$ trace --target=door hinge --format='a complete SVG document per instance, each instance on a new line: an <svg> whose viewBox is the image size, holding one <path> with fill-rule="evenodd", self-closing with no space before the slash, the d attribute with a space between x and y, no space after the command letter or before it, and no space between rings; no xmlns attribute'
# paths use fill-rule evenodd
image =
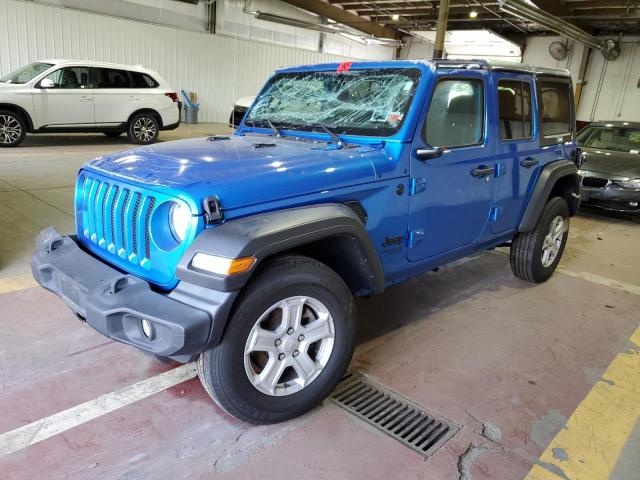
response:
<svg viewBox="0 0 640 480"><path fill-rule="evenodd" d="M411 178L409 188L409 195L412 196L422 192L426 190L426 178L422 177L418 178Z"/></svg>
<svg viewBox="0 0 640 480"><path fill-rule="evenodd" d="M424 229L417 229L415 230L411 230L408 232L407 243L407 248L411 248L416 245L421 241L423 240L424 236Z"/></svg>
<svg viewBox="0 0 640 480"><path fill-rule="evenodd" d="M500 215L502 208L500 207L492 207L490 211L490 219L494 222L496 222L498 219Z"/></svg>

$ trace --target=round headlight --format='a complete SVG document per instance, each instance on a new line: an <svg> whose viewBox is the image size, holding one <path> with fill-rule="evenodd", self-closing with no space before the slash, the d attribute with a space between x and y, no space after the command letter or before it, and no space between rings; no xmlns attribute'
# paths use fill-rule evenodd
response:
<svg viewBox="0 0 640 480"><path fill-rule="evenodd" d="M174 203L171 208L169 214L169 222L171 230L175 238L179 242L184 241L192 216L189 207L181 202L179 203Z"/></svg>

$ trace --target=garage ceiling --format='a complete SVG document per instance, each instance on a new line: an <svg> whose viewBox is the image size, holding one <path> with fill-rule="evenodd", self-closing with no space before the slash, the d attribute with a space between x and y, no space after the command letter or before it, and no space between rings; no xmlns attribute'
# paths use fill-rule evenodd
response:
<svg viewBox="0 0 640 480"><path fill-rule="evenodd" d="M389 30L400 30L405 31L434 29L438 14L440 0L284 0L302 8L330 18L358 29L371 31L373 24ZM532 0L534 4L555 16L575 24L595 34L633 33L640 32L640 0ZM449 29L489 29L502 33L542 33L547 32L542 27L525 22L499 9L498 0L451 0L449 19ZM343 19L333 18L332 12L341 11L337 16ZM345 23L344 13L351 14ZM476 13L476 17L469 16L472 11Z"/></svg>

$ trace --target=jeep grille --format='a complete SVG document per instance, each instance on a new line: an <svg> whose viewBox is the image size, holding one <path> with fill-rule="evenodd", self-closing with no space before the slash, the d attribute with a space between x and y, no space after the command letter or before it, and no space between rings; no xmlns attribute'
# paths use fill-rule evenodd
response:
<svg viewBox="0 0 640 480"><path fill-rule="evenodd" d="M169 196L127 184L83 170L78 180L76 196L76 221L78 237L91 251L117 265L123 269L160 285L165 285L175 282L175 266L194 235L177 245L173 238L161 239L157 237L162 233L171 235L166 227L153 230L154 222L168 222L167 204L171 204L173 198ZM165 209L154 218L154 213L161 208Z"/></svg>

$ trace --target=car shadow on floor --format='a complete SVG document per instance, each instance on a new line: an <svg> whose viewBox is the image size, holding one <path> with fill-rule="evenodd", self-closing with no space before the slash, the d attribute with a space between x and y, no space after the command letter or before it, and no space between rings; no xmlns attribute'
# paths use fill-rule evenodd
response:
<svg viewBox="0 0 640 480"><path fill-rule="evenodd" d="M26 147L61 147L102 146L106 146L121 145L125 148L133 148L140 145L133 144L128 141L126 134L123 133L121 136L113 138L100 134L72 134L38 135L27 135L25 140L16 150ZM156 140L156 144L166 141L160 137Z"/></svg>
<svg viewBox="0 0 640 480"><path fill-rule="evenodd" d="M484 292L495 292L505 286L515 289L524 289L535 288L535 285L518 279L512 274L509 264L509 256L502 253L486 252L463 259L441 268L436 272L430 272L397 285L388 288L380 295L368 298L360 298L356 300L358 320L357 344L364 343L417 321L426 320L432 314L442 309L463 301L474 295Z"/></svg>

